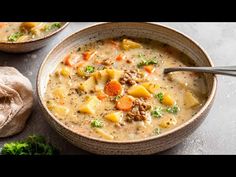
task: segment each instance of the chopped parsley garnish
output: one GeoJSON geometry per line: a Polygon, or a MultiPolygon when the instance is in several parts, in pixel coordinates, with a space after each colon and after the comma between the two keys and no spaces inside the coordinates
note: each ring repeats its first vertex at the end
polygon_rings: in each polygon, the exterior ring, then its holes
{"type": "Polygon", "coordinates": [[[154,129],[153,132],[155,135],[159,135],[161,132],[159,127],[158,127],[154,129]]]}
{"type": "Polygon", "coordinates": [[[156,61],[155,57],[152,59],[147,59],[144,54],[141,54],[141,53],[137,56],[143,60],[141,62],[137,64],[137,67],[141,68],[141,67],[149,65],[154,65],[158,64],[157,59],[156,61]]]}
{"type": "Polygon", "coordinates": [[[154,95],[155,99],[156,97],[161,103],[163,100],[164,94],[161,92],[159,93],[154,95]]]}
{"type": "Polygon", "coordinates": [[[93,127],[102,128],[103,126],[103,122],[102,121],[98,119],[95,119],[91,121],[91,126],[93,127]]]}
{"type": "Polygon", "coordinates": [[[151,112],[151,116],[156,117],[154,118],[158,118],[162,117],[163,113],[162,114],[163,110],[161,107],[157,107],[152,111],[151,112]]]}
{"type": "Polygon", "coordinates": [[[177,105],[176,105],[172,107],[168,107],[166,110],[166,112],[174,114],[177,114],[180,109],[177,105]]]}
{"type": "Polygon", "coordinates": [[[122,97],[121,95],[118,95],[114,97],[115,102],[116,101],[122,97]]]}
{"type": "Polygon", "coordinates": [[[23,33],[19,32],[15,32],[17,33],[14,33],[9,36],[8,37],[8,41],[14,42],[18,40],[22,35],[23,37],[23,33]]]}
{"type": "Polygon", "coordinates": [[[45,27],[45,31],[49,31],[57,29],[61,27],[61,23],[60,22],[56,22],[49,25],[46,25],[45,27]]]}
{"type": "Polygon", "coordinates": [[[93,73],[95,69],[93,66],[86,66],[85,71],[85,72],[89,73],[93,73]]]}
{"type": "Polygon", "coordinates": [[[150,65],[154,65],[159,63],[157,61],[153,59],[148,59],[150,60],[143,60],[139,63],[137,65],[139,68],[145,66],[150,65]]]}

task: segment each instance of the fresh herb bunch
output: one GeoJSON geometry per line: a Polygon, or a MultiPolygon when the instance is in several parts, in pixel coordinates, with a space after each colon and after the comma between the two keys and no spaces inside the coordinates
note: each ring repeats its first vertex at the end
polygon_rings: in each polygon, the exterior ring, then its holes
{"type": "Polygon", "coordinates": [[[2,148],[1,153],[3,155],[55,155],[59,154],[59,152],[56,148],[49,144],[45,141],[44,137],[36,135],[32,135],[30,136],[23,140],[7,143],[6,142],[2,148]]]}

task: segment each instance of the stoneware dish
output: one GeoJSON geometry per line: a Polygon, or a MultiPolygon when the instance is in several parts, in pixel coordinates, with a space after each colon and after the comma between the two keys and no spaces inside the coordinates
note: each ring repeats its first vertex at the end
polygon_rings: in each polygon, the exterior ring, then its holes
{"type": "Polygon", "coordinates": [[[137,37],[148,38],[166,43],[178,49],[186,54],[195,61],[198,66],[214,66],[210,58],[198,44],[185,35],[175,30],[165,26],[148,23],[103,23],[82,30],[71,35],[51,50],[44,60],[39,70],[37,81],[37,91],[40,104],[45,115],[45,117],[48,122],[57,132],[74,145],[90,152],[98,154],[127,154],[131,155],[138,154],[153,154],[165,150],[174,146],[181,142],[195,130],[203,121],[206,117],[213,103],[216,91],[217,81],[215,75],[206,75],[208,92],[208,98],[206,102],[197,114],[193,116],[190,120],[171,130],[158,136],[145,139],[122,142],[102,140],[80,134],[75,132],[67,127],[58,120],[54,116],[47,108],[43,100],[44,95],[49,76],[49,75],[55,68],[60,61],[62,56],[72,48],[72,47],[98,40],[125,35],[129,37],[137,37]]]}
{"type": "Polygon", "coordinates": [[[55,38],[57,34],[63,30],[69,23],[63,22],[61,27],[53,32],[41,38],[34,39],[22,42],[0,42],[0,51],[11,53],[24,53],[36,50],[41,48],[48,44],[49,42],[55,38]]]}

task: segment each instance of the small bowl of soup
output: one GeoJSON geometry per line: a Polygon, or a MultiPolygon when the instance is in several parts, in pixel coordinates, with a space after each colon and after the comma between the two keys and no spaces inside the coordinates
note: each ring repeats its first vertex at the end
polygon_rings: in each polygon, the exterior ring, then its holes
{"type": "Polygon", "coordinates": [[[179,72],[168,74],[163,74],[163,69],[167,67],[188,66],[213,66],[212,61],[200,46],[185,35],[173,29],[160,25],[148,23],[104,23],[87,28],[71,35],[51,50],[44,60],[39,70],[37,81],[37,91],[40,103],[46,119],[53,128],[67,140],[80,148],[96,154],[153,154],[170,148],[181,142],[195,130],[205,119],[212,105],[216,90],[216,80],[215,75],[189,72],[179,72]]]}
{"type": "Polygon", "coordinates": [[[21,53],[28,52],[39,49],[43,47],[49,43],[54,37],[68,25],[68,23],[62,22],[0,22],[0,51],[2,51],[12,53],[21,53]]]}

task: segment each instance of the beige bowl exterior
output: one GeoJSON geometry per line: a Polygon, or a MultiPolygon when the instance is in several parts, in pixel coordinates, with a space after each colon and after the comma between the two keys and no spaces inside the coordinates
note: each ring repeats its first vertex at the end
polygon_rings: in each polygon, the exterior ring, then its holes
{"type": "Polygon", "coordinates": [[[55,47],[46,57],[39,70],[37,81],[37,91],[40,104],[45,115],[45,117],[49,124],[62,136],[67,140],[76,146],[87,151],[97,154],[124,155],[132,155],[139,154],[139,155],[156,153],[165,150],[174,146],[181,142],[195,130],[203,121],[206,117],[212,105],[216,91],[217,81],[215,75],[206,75],[208,91],[208,99],[199,112],[188,121],[181,125],[167,132],[155,137],[151,137],[147,139],[122,142],[102,140],[77,133],[63,124],[57,119],[53,115],[47,108],[43,100],[44,95],[49,75],[60,61],[60,56],[62,56],[72,47],[81,44],[102,39],[125,35],[131,37],[143,37],[161,41],[177,48],[188,55],[200,66],[214,66],[211,60],[207,55],[202,48],[188,37],[181,33],[173,29],[158,24],[144,23],[103,23],[85,29],[75,33],[67,38],[55,47]]]}
{"type": "Polygon", "coordinates": [[[31,40],[22,42],[0,42],[0,51],[11,53],[24,53],[33,51],[41,48],[47,45],[50,41],[54,39],[58,33],[62,31],[69,23],[67,23],[63,22],[62,27],[51,33],[41,38],[31,40]]]}

